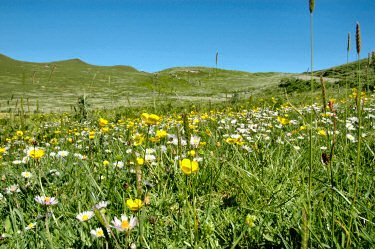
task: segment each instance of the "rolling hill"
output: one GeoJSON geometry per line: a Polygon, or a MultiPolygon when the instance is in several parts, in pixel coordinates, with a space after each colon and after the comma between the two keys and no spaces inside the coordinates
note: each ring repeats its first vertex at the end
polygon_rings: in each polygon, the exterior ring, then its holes
{"type": "Polygon", "coordinates": [[[273,73],[252,73],[203,67],[176,67],[153,73],[139,71],[129,66],[94,66],[77,59],[43,63],[38,63],[19,61],[0,54],[0,110],[4,111],[15,107],[22,96],[30,110],[34,110],[38,103],[40,111],[66,111],[76,104],[78,97],[84,95],[88,97],[88,102],[94,108],[137,105],[170,100],[179,102],[192,101],[221,101],[235,92],[245,95],[251,95],[267,87],[277,85],[282,77],[295,74],[273,73]]]}

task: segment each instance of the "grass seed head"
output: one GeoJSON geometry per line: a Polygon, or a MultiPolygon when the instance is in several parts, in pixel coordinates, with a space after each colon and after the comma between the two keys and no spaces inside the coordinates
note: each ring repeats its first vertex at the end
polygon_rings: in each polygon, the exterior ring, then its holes
{"type": "Polygon", "coordinates": [[[360,54],[361,50],[361,41],[360,26],[358,22],[357,21],[356,30],[356,50],[358,55],[360,54]]]}
{"type": "Polygon", "coordinates": [[[351,51],[350,50],[351,42],[351,34],[349,31],[348,35],[347,48],[347,52],[351,51]]]}
{"type": "Polygon", "coordinates": [[[315,4],[315,0],[309,0],[309,8],[310,14],[312,14],[314,10],[315,4]]]}

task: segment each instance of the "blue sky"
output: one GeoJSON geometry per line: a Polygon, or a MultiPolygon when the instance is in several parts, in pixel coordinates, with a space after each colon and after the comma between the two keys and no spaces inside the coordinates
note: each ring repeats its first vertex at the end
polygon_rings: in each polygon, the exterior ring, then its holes
{"type": "MultiPolygon", "coordinates": [[[[175,66],[200,66],[215,67],[215,51],[219,51],[218,67],[228,69],[256,72],[302,72],[308,70],[310,63],[310,18],[308,10],[308,0],[141,0],[42,0],[0,0],[0,52],[15,59],[38,62],[46,62],[74,58],[79,58],[91,64],[102,65],[130,65],[140,70],[152,72],[175,66]]],[[[362,57],[366,57],[368,52],[375,49],[375,0],[316,0],[314,15],[314,69],[322,69],[346,62],[346,43],[348,31],[352,33],[352,44],[355,44],[354,37],[356,21],[360,22],[362,35],[362,57]]],[[[355,60],[356,56],[353,48],[348,59],[355,60]]]]}

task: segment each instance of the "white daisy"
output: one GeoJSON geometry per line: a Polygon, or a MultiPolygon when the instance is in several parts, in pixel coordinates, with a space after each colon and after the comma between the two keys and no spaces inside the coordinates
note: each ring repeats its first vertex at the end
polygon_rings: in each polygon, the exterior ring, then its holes
{"type": "Polygon", "coordinates": [[[151,149],[149,148],[145,150],[146,154],[151,154],[155,152],[155,149],[151,149]]]}
{"type": "Polygon", "coordinates": [[[122,161],[118,161],[114,163],[113,164],[114,167],[123,168],[124,164],[122,161]]]}
{"type": "Polygon", "coordinates": [[[49,205],[54,205],[58,204],[58,201],[54,198],[56,197],[49,197],[41,196],[37,196],[33,199],[42,205],[51,206],[49,205]]]}
{"type": "Polygon", "coordinates": [[[60,151],[57,153],[58,157],[65,157],[69,155],[69,152],[67,151],[60,151]]]}
{"type": "Polygon", "coordinates": [[[30,172],[22,172],[21,175],[22,176],[25,178],[29,178],[33,176],[32,175],[30,172]]]}
{"type": "Polygon", "coordinates": [[[108,203],[108,201],[102,201],[92,207],[92,210],[96,210],[94,209],[100,210],[107,207],[108,203]]]}
{"type": "Polygon", "coordinates": [[[104,237],[104,233],[102,229],[103,228],[96,228],[95,230],[91,230],[90,233],[92,235],[95,237],[99,238],[100,237],[104,237]]]}
{"type": "Polygon", "coordinates": [[[35,223],[31,223],[29,224],[28,224],[26,228],[25,229],[25,230],[29,230],[36,226],[36,224],[35,223]]]}
{"type": "Polygon", "coordinates": [[[14,184],[16,185],[12,185],[6,188],[6,194],[9,194],[16,193],[20,192],[20,190],[18,186],[18,184],[14,184]]]}
{"type": "Polygon", "coordinates": [[[20,160],[14,160],[12,163],[12,164],[17,165],[21,164],[23,162],[20,160]]]}
{"type": "Polygon", "coordinates": [[[126,233],[131,231],[138,223],[138,221],[136,217],[131,217],[129,222],[127,215],[124,214],[122,215],[121,216],[121,220],[120,220],[116,217],[115,216],[113,222],[112,220],[113,227],[117,229],[117,231],[126,233]]]}
{"type": "Polygon", "coordinates": [[[349,134],[348,133],[346,137],[348,137],[346,138],[353,142],[355,142],[355,137],[353,135],[349,134]]]}
{"type": "Polygon", "coordinates": [[[147,154],[146,153],[145,160],[150,162],[155,160],[157,158],[153,155],[147,154]]]}
{"type": "Polygon", "coordinates": [[[197,148],[201,140],[201,138],[197,136],[192,136],[190,139],[190,145],[196,148],[197,148]]]}
{"type": "Polygon", "coordinates": [[[85,157],[79,153],[75,153],[74,156],[79,159],[81,160],[85,157]]]}
{"type": "Polygon", "coordinates": [[[95,215],[94,212],[90,211],[85,211],[87,212],[83,212],[77,215],[76,218],[82,222],[87,221],[93,217],[95,215]]]}

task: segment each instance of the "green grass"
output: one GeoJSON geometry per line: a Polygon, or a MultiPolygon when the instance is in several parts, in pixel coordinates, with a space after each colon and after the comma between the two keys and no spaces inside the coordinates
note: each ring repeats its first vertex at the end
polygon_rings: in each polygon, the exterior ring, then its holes
{"type": "Polygon", "coordinates": [[[30,110],[35,110],[37,100],[41,111],[71,111],[71,105],[76,105],[78,96],[87,95],[92,108],[113,108],[119,106],[130,106],[150,105],[156,100],[161,103],[171,101],[183,104],[187,101],[217,102],[229,98],[236,92],[244,97],[257,94],[267,87],[277,85],[282,77],[293,74],[275,73],[252,73],[211,68],[197,67],[185,67],[173,68],[154,73],[142,72],[127,66],[97,66],[91,65],[77,59],[46,63],[36,63],[17,61],[0,54],[0,85],[2,89],[0,96],[0,110],[5,111],[15,107],[18,101],[19,106],[21,95],[25,100],[25,107],[27,98],[30,110]],[[57,66],[53,70],[53,65],[57,66]]]}
{"type": "MultiPolygon", "coordinates": [[[[0,159],[1,173],[0,191],[6,199],[0,202],[0,232],[5,237],[0,241],[2,248],[103,248],[107,239],[90,236],[90,230],[102,226],[96,217],[84,223],[74,218],[81,212],[90,210],[93,205],[103,200],[109,201],[105,215],[108,222],[121,215],[136,216],[143,224],[134,228],[128,235],[119,233],[112,227],[115,238],[123,248],[128,248],[130,243],[147,248],[192,248],[196,244],[196,248],[244,248],[300,248],[304,229],[303,205],[306,201],[306,191],[308,163],[308,129],[300,129],[308,124],[282,99],[269,97],[262,100],[258,97],[226,107],[224,102],[213,107],[185,105],[190,129],[184,129],[181,123],[183,111],[172,106],[169,110],[157,109],[158,114],[163,117],[160,124],[148,126],[140,120],[141,110],[110,109],[90,111],[85,122],[79,122],[74,114],[43,114],[29,115],[21,122],[22,116],[13,115],[10,119],[1,119],[0,134],[0,148],[6,148],[7,153],[0,159]],[[151,133],[148,137],[156,137],[155,132],[161,129],[177,136],[177,128],[181,137],[186,137],[188,133],[199,136],[204,143],[195,148],[171,143],[172,139],[164,138],[157,142],[145,141],[139,146],[135,146],[134,135],[151,133]],[[146,148],[154,149],[155,160],[142,166],[142,180],[147,180],[152,186],[142,184],[143,195],[137,195],[136,174],[132,171],[135,160],[129,148],[143,157],[146,148]],[[24,150],[33,146],[29,138],[34,138],[47,154],[38,162],[31,158],[25,164],[15,165],[11,163],[26,156],[24,150]],[[184,175],[176,158],[180,153],[191,159],[199,156],[199,171],[190,175],[184,175]],[[42,194],[41,184],[46,195],[56,197],[60,203],[52,207],[54,217],[40,218],[44,213],[52,211],[35,202],[34,197],[42,194]],[[150,204],[145,206],[138,212],[131,211],[126,205],[126,200],[137,197],[143,200],[146,195],[150,197],[150,204]],[[109,132],[102,133],[98,122],[100,116],[109,120],[109,132]],[[227,139],[233,135],[241,135],[243,144],[230,144],[227,139]],[[20,193],[5,194],[5,188],[18,183],[20,193]],[[64,158],[52,157],[50,152],[68,151],[69,155],[64,158]],[[277,120],[278,115],[293,121],[284,126],[277,120]],[[25,179],[20,174],[26,171],[32,172],[32,178],[25,179]],[[60,176],[53,176],[49,173],[52,168],[60,171],[60,176]],[[119,161],[124,162],[124,167],[120,169],[112,165],[119,161]],[[95,131],[95,138],[90,141],[87,131],[95,131]],[[23,137],[17,137],[16,130],[24,130],[23,137]],[[29,223],[37,224],[33,229],[25,230],[29,223]],[[148,220],[152,216],[156,218],[156,226],[148,220]],[[85,159],[77,158],[74,153],[84,155],[85,159]],[[196,156],[187,155],[194,148],[196,156]],[[102,165],[105,160],[111,163],[107,166],[102,165]],[[118,118],[125,122],[118,123],[118,118]]],[[[329,147],[327,137],[319,134],[319,130],[324,129],[328,134],[333,131],[333,116],[326,118],[322,116],[321,106],[314,113],[313,137],[315,149],[311,205],[313,214],[310,242],[312,248],[325,248],[332,244],[334,248],[345,247],[353,189],[357,143],[349,141],[349,146],[345,147],[343,112],[344,105],[337,99],[335,107],[337,111],[337,141],[333,158],[335,227],[334,241],[331,237],[331,196],[329,166],[321,162],[322,154],[330,152],[321,146],[329,147]]],[[[362,159],[358,182],[358,198],[356,202],[351,245],[356,248],[370,248],[375,245],[374,214],[374,142],[372,118],[364,118],[363,124],[362,159]]],[[[365,117],[373,113],[372,107],[375,99],[368,97],[363,113],[365,117]]],[[[306,120],[309,116],[308,105],[298,107],[306,120]]],[[[304,97],[303,93],[290,99],[295,106],[304,97]]],[[[115,247],[114,238],[108,237],[108,243],[115,247]]],[[[356,111],[351,109],[348,117],[356,117],[356,111]]],[[[346,98],[350,104],[354,104],[354,98],[346,98]]],[[[357,123],[351,119],[350,123],[356,128],[357,123]]],[[[357,131],[348,130],[355,137],[357,131]]],[[[328,98],[337,97],[329,93],[328,98]]]]}

